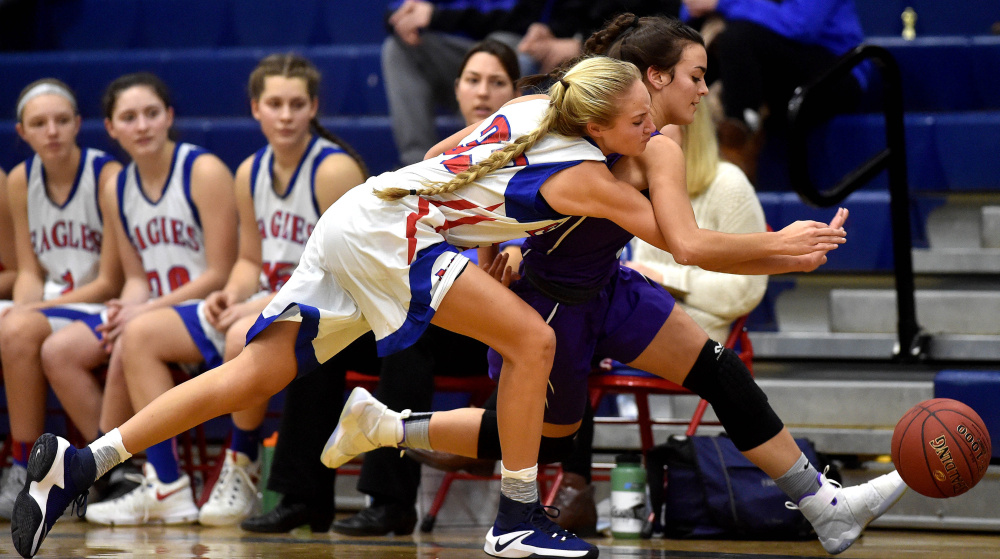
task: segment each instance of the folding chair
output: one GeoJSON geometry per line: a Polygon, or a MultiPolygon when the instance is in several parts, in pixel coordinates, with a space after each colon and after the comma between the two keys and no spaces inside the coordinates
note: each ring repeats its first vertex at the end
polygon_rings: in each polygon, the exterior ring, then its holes
{"type": "MultiPolygon", "coordinates": [[[[617,418],[607,419],[595,417],[595,423],[634,424],[639,426],[641,447],[644,451],[654,445],[653,430],[654,423],[676,423],[672,422],[655,421],[651,418],[648,399],[650,394],[679,395],[688,395],[692,394],[688,389],[662,378],[640,370],[624,366],[616,367],[609,371],[599,370],[589,377],[589,387],[591,404],[595,410],[604,396],[612,394],[631,394],[635,396],[638,412],[635,420],[617,418]]],[[[753,350],[745,325],[748,316],[744,315],[735,321],[724,346],[735,351],[740,358],[753,374],[753,350]]],[[[687,436],[693,435],[701,421],[708,404],[707,400],[701,399],[690,421],[684,423],[688,423],[687,436]]]]}
{"type": "MultiPolygon", "coordinates": [[[[638,413],[635,419],[613,417],[609,418],[595,417],[595,424],[638,425],[642,452],[654,446],[653,424],[687,424],[686,435],[692,437],[700,424],[709,403],[705,399],[700,400],[690,421],[673,420],[669,421],[655,420],[651,417],[649,406],[649,396],[653,394],[672,395],[694,395],[688,389],[655,375],[625,366],[619,366],[609,370],[598,369],[588,378],[591,407],[596,410],[604,396],[614,394],[631,394],[635,397],[638,413]]],[[[724,346],[735,351],[740,358],[752,373],[753,349],[745,326],[747,314],[735,320],[724,346]]],[[[550,489],[543,499],[544,504],[551,505],[554,500],[560,486],[563,472],[560,468],[550,489]]],[[[606,480],[601,476],[594,479],[606,480]]]]}

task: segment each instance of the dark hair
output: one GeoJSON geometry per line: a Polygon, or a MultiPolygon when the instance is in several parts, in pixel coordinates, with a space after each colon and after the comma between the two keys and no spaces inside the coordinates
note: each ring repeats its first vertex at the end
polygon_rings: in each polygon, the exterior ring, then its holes
{"type": "Polygon", "coordinates": [[[108,119],[112,118],[116,103],[121,93],[126,90],[136,86],[148,86],[167,108],[172,107],[172,103],[169,90],[165,83],[156,75],[148,72],[139,72],[124,75],[111,82],[107,87],[102,97],[102,108],[104,116],[108,119]]]}
{"type": "Polygon", "coordinates": [[[623,13],[614,18],[601,29],[592,34],[585,43],[584,52],[591,55],[598,54],[631,62],[637,66],[645,79],[646,70],[651,66],[667,73],[673,78],[674,66],[679,62],[684,48],[690,44],[705,46],[704,39],[696,30],[676,19],[660,16],[638,17],[631,13],[623,13]]]}
{"type": "MultiPolygon", "coordinates": [[[[319,70],[306,57],[293,53],[273,54],[262,59],[251,73],[248,83],[248,93],[251,100],[258,100],[263,93],[266,77],[279,76],[289,78],[299,78],[305,80],[308,97],[313,100],[318,99],[321,77],[319,70]]],[[[316,117],[309,122],[313,132],[320,136],[337,144],[358,164],[365,179],[370,175],[367,167],[359,153],[349,144],[338,136],[321,125],[316,117]]]]}
{"type": "Polygon", "coordinates": [[[469,49],[466,53],[460,65],[459,77],[464,70],[470,58],[475,54],[481,52],[493,55],[499,60],[509,78],[512,83],[516,83],[520,78],[520,71],[519,62],[516,54],[512,48],[502,42],[492,39],[486,39],[473,45],[469,49]]]}

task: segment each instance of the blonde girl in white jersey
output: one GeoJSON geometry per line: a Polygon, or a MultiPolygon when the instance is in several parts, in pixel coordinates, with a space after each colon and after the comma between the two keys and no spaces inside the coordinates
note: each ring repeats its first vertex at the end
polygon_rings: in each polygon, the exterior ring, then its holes
{"type": "MultiPolygon", "coordinates": [[[[237,355],[244,346],[249,327],[295,269],[308,237],[322,213],[346,191],[364,181],[368,171],[352,149],[317,123],[320,72],[306,59],[295,54],[271,55],[260,62],[249,78],[251,111],[269,144],[244,160],[236,172],[235,188],[239,215],[239,257],[224,288],[209,294],[204,301],[153,310],[137,317],[126,326],[122,336],[124,370],[134,410],[139,410],[173,385],[170,363],[192,363],[210,369],[237,355]]],[[[232,414],[236,426],[216,485],[199,514],[199,522],[208,525],[235,525],[252,512],[256,497],[257,430],[266,412],[266,405],[232,414]]],[[[87,521],[105,524],[139,524],[170,521],[176,517],[177,503],[156,499],[155,492],[168,493],[161,480],[181,477],[171,438],[146,450],[149,482],[118,498],[88,507],[87,521]]]]}
{"type": "Polygon", "coordinates": [[[224,285],[236,256],[236,212],[231,173],[222,161],[198,147],[172,140],[170,134],[174,115],[167,88],[159,78],[149,73],[123,75],[108,86],[102,101],[107,132],[133,160],[113,181],[115,209],[104,216],[113,222],[126,281],[118,297],[109,301],[96,336],[84,322],[77,322],[49,337],[42,346],[43,367],[50,384],[74,423],[87,438],[98,437],[101,417],[107,417],[104,429],[110,429],[132,414],[122,368],[119,336],[125,324],[141,314],[205,296],[224,285]],[[107,376],[103,385],[91,371],[107,364],[107,376]]]}
{"type": "MultiPolygon", "coordinates": [[[[18,101],[16,131],[35,153],[13,169],[6,190],[12,237],[2,241],[15,255],[10,261],[19,263],[11,300],[0,323],[0,350],[11,432],[13,464],[0,487],[0,518],[9,518],[17,492],[24,481],[27,453],[33,440],[44,431],[47,387],[40,365],[40,347],[47,337],[76,318],[101,309],[99,304],[113,296],[122,286],[121,272],[114,234],[102,218],[111,208],[110,190],[105,185],[122,167],[103,151],[78,147],[76,140],[81,123],[74,95],[67,85],[55,79],[41,79],[24,87],[18,101]]],[[[5,265],[10,256],[2,254],[5,265]]]]}
{"type": "MultiPolygon", "coordinates": [[[[498,422],[503,453],[501,493],[500,517],[526,530],[512,538],[539,542],[537,556],[594,557],[597,548],[561,530],[541,511],[535,481],[546,385],[554,350],[554,334],[538,314],[485,271],[467,264],[446,241],[490,244],[556,227],[572,214],[608,218],[654,245],[666,247],[647,199],[628,184],[613,180],[602,159],[609,153],[641,154],[652,132],[649,96],[634,65],[604,58],[589,58],[573,68],[544,96],[529,97],[509,105],[479,127],[467,128],[463,148],[373,179],[346,194],[322,216],[297,269],[248,334],[250,341],[237,358],[161,395],[116,430],[81,450],[48,433],[37,440],[29,470],[37,473],[37,482],[19,496],[12,528],[15,546],[24,557],[33,555],[62,511],[98,477],[133,453],[218,415],[258,404],[368,330],[374,330],[383,352],[402,346],[430,323],[479,339],[505,356],[498,401],[498,422]],[[424,179],[444,167],[460,172],[445,184],[424,179]],[[550,161],[547,168],[531,161],[550,161]],[[53,483],[59,472],[64,485],[53,483]]],[[[334,467],[373,447],[359,439],[386,434],[365,433],[356,438],[335,438],[325,457],[334,467]]],[[[362,431],[385,410],[355,398],[348,401],[340,427],[347,422],[362,431]]],[[[418,428],[403,434],[412,447],[427,430],[418,428]]],[[[817,230],[818,238],[831,238],[833,230],[817,230]]]]}

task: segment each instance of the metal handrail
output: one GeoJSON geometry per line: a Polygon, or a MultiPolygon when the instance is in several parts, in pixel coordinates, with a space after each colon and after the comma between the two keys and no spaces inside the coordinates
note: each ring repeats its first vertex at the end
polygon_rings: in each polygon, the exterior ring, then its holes
{"type": "Polygon", "coordinates": [[[834,65],[810,84],[797,88],[788,105],[789,131],[789,170],[792,183],[797,193],[807,201],[817,206],[826,207],[838,204],[853,192],[866,184],[883,170],[888,169],[891,220],[893,239],[894,269],[898,317],[898,345],[895,356],[897,361],[910,362],[926,359],[929,339],[916,321],[908,184],[903,113],[902,83],[899,67],[890,52],[884,48],[873,45],[861,45],[845,55],[834,65]],[[886,148],[845,175],[835,186],[820,192],[809,175],[807,136],[811,128],[804,116],[809,100],[841,79],[866,60],[871,60],[882,75],[882,113],[885,120],[886,148]]]}

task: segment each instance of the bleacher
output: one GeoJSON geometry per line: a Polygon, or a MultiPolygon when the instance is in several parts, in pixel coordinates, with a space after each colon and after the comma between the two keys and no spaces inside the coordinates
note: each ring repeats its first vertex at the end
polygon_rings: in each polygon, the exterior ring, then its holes
{"type": "MultiPolygon", "coordinates": [[[[323,124],[353,144],[376,174],[393,168],[397,160],[388,117],[380,61],[385,2],[231,0],[37,0],[36,51],[0,54],[0,128],[9,131],[0,141],[0,166],[9,169],[29,153],[13,132],[15,100],[22,86],[37,78],[59,76],[78,92],[84,123],[79,143],[120,153],[107,140],[98,103],[107,82],[126,72],[148,70],[158,73],[172,89],[180,139],[205,146],[234,168],[265,141],[250,114],[245,82],[256,61],[269,53],[294,50],[307,56],[322,70],[321,112],[323,124]]],[[[995,158],[1000,133],[1000,1],[968,0],[958,5],[940,0],[856,0],[869,43],[885,47],[896,58],[902,72],[918,321],[933,336],[928,358],[982,367],[1000,358],[1000,288],[1000,170],[995,158]],[[917,13],[915,40],[903,40],[901,13],[909,6],[917,13]]],[[[749,321],[762,385],[794,433],[812,436],[820,449],[830,453],[873,454],[887,447],[893,423],[916,400],[934,396],[934,365],[904,370],[889,367],[896,342],[891,223],[885,173],[842,203],[851,210],[848,245],[832,253],[828,264],[814,274],[773,277],[765,301],[749,321]],[[814,383],[835,385],[843,402],[830,406],[831,387],[814,383]],[[807,392],[828,403],[818,408],[807,392]]],[[[811,167],[818,185],[831,185],[850,169],[885,146],[883,119],[873,105],[871,111],[837,117],[810,137],[811,167]]],[[[783,138],[769,138],[762,158],[757,186],[768,222],[777,229],[797,219],[828,220],[834,210],[810,207],[797,196],[789,182],[783,138]]],[[[596,448],[620,446],[622,432],[597,430],[596,448]]],[[[653,412],[684,417],[683,406],[665,398],[653,412]]],[[[439,135],[459,128],[460,118],[443,114],[438,119],[439,135]]]]}

